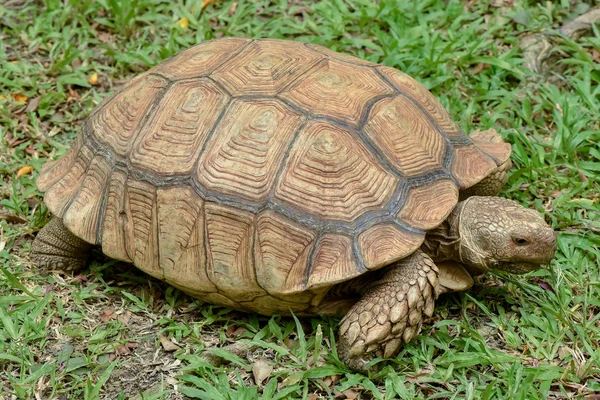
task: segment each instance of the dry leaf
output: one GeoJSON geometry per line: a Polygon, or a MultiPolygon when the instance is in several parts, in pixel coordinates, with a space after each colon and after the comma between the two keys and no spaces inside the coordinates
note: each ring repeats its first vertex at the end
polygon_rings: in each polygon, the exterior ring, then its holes
{"type": "Polygon", "coordinates": [[[234,2],[231,7],[229,11],[229,15],[232,16],[234,15],[237,9],[238,3],[239,2],[234,2]]]}
{"type": "Polygon", "coordinates": [[[13,99],[19,102],[27,102],[28,98],[26,95],[20,94],[13,94],[13,99]]]}
{"type": "Polygon", "coordinates": [[[203,10],[209,5],[212,3],[213,3],[217,0],[203,0],[203,2],[201,6],[202,11],[203,10]]]}
{"type": "Polygon", "coordinates": [[[0,220],[4,220],[10,223],[26,223],[27,221],[15,215],[9,214],[0,214],[0,220]]]}
{"type": "Polygon", "coordinates": [[[76,92],[73,90],[71,86],[69,86],[68,89],[69,93],[73,98],[78,99],[80,98],[80,95],[76,92]]]}
{"type": "Polygon", "coordinates": [[[101,322],[105,322],[112,319],[116,319],[116,315],[114,311],[112,309],[108,309],[103,311],[100,318],[101,322]]]}
{"type": "Polygon", "coordinates": [[[177,22],[177,23],[181,28],[186,29],[187,29],[189,25],[189,21],[188,18],[184,17],[177,22]]]}
{"type": "Polygon", "coordinates": [[[31,174],[33,170],[33,167],[31,166],[24,166],[19,169],[17,173],[17,178],[18,178],[24,175],[31,174]]]}
{"type": "Polygon", "coordinates": [[[472,73],[474,75],[478,74],[485,69],[489,68],[490,66],[489,64],[483,63],[479,63],[473,68],[472,73]]]}
{"type": "Polygon", "coordinates": [[[99,80],[99,76],[97,72],[95,72],[89,77],[88,82],[92,85],[97,85],[99,80]]]}
{"type": "Polygon", "coordinates": [[[130,320],[132,316],[132,314],[130,311],[126,311],[126,312],[122,314],[117,316],[118,321],[119,321],[124,325],[128,325],[128,323],[130,320]]]}
{"type": "Polygon", "coordinates": [[[177,350],[181,348],[180,347],[172,342],[167,338],[163,335],[159,334],[158,337],[161,343],[164,350],[168,352],[172,352],[177,350]]]}
{"type": "Polygon", "coordinates": [[[34,112],[38,107],[40,101],[40,97],[38,96],[37,96],[31,100],[28,104],[27,109],[26,107],[26,112],[34,112]]]}
{"type": "Polygon", "coordinates": [[[119,356],[123,355],[127,355],[132,353],[132,349],[134,349],[138,347],[138,343],[134,342],[127,342],[127,343],[115,349],[115,354],[119,356]]]}
{"type": "Polygon", "coordinates": [[[273,371],[273,367],[270,362],[262,358],[261,358],[254,362],[252,366],[252,370],[254,378],[256,384],[261,385],[264,380],[270,376],[273,371]]]}
{"type": "Polygon", "coordinates": [[[345,395],[347,399],[355,399],[358,397],[359,393],[357,390],[353,389],[348,389],[342,392],[345,395]]]}

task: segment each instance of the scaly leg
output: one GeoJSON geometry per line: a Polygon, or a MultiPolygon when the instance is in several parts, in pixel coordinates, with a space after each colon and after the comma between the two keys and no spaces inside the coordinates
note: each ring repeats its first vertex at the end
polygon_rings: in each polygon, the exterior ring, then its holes
{"type": "Polygon", "coordinates": [[[366,366],[371,358],[371,353],[376,352],[378,356],[389,358],[397,354],[402,343],[406,343],[418,334],[424,315],[431,316],[434,310],[434,303],[440,290],[438,279],[438,269],[430,258],[419,249],[414,254],[388,267],[380,280],[371,283],[364,295],[351,309],[342,321],[340,327],[340,332],[337,348],[341,360],[352,369],[366,373],[366,366]]]}
{"type": "Polygon", "coordinates": [[[63,224],[61,218],[53,218],[38,234],[31,248],[30,257],[34,263],[46,270],[59,269],[67,272],[79,270],[84,266],[89,254],[92,245],[82,240],[71,233],[63,224]]]}

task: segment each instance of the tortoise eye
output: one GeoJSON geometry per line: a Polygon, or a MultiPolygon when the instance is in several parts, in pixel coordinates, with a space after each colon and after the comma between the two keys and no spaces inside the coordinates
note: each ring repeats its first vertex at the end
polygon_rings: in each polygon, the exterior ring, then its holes
{"type": "Polygon", "coordinates": [[[513,239],[514,243],[520,246],[522,246],[527,244],[530,242],[526,239],[521,237],[516,237],[514,238],[513,239]]]}

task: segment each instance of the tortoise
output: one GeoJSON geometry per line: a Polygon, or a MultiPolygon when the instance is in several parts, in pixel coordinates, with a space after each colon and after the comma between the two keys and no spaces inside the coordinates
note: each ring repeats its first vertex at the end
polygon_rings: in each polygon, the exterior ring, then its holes
{"type": "Polygon", "coordinates": [[[338,53],[314,44],[268,39],[225,38],[201,43],[140,74],[92,112],[65,157],[45,164],[36,183],[53,218],[39,233],[32,246],[31,259],[44,269],[77,270],[84,265],[92,246],[100,246],[105,255],[129,263],[199,299],[233,309],[269,315],[343,315],[337,347],[341,361],[362,372],[373,355],[391,357],[419,332],[423,319],[433,314],[436,297],[441,293],[468,289],[473,283],[471,276],[495,269],[524,274],[552,260],[557,237],[538,212],[497,196],[507,179],[511,148],[493,128],[465,135],[434,96],[412,78],[399,70],[338,53]]]}

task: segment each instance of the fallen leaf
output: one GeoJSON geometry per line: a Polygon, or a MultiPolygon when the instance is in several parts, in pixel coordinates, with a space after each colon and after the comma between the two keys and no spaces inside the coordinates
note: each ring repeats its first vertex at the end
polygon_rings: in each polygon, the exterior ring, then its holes
{"type": "Polygon", "coordinates": [[[345,395],[347,399],[355,399],[358,397],[359,393],[357,390],[353,389],[348,389],[342,392],[345,395]]]}
{"type": "Polygon", "coordinates": [[[89,77],[88,82],[92,85],[97,85],[99,80],[99,76],[97,72],[95,72],[89,77]]]}
{"type": "Polygon", "coordinates": [[[548,283],[544,281],[540,281],[539,284],[539,286],[543,288],[544,290],[554,292],[554,290],[552,286],[548,283]]]}
{"type": "Polygon", "coordinates": [[[164,350],[168,352],[172,352],[177,350],[181,348],[180,347],[172,342],[167,338],[163,335],[159,334],[158,337],[161,343],[164,350]]]}
{"type": "Polygon", "coordinates": [[[27,102],[28,98],[26,95],[20,94],[13,94],[13,99],[19,102],[27,102]]]}
{"type": "Polygon", "coordinates": [[[40,97],[38,96],[37,96],[31,100],[28,104],[25,111],[28,112],[34,112],[38,107],[40,101],[40,97]]]}
{"type": "Polygon", "coordinates": [[[231,7],[229,11],[229,15],[232,16],[236,13],[237,8],[238,4],[238,2],[234,2],[231,7]]]}
{"type": "Polygon", "coordinates": [[[27,221],[15,215],[9,214],[0,214],[0,220],[4,220],[10,223],[26,223],[27,221]]]}
{"type": "Polygon", "coordinates": [[[118,321],[119,321],[124,325],[128,325],[128,323],[130,320],[132,316],[132,314],[130,311],[126,311],[126,312],[122,314],[117,316],[118,321]]]}
{"type": "Polygon", "coordinates": [[[203,10],[209,5],[212,3],[213,3],[217,0],[203,0],[203,2],[201,6],[201,10],[203,10]]]}
{"type": "Polygon", "coordinates": [[[485,69],[486,69],[491,66],[490,65],[485,63],[479,63],[473,68],[472,73],[474,75],[478,74],[485,69]]]}
{"type": "Polygon", "coordinates": [[[32,170],[33,172],[33,167],[31,166],[24,166],[19,169],[17,173],[17,178],[18,178],[24,175],[31,174],[32,170]]]}
{"type": "Polygon", "coordinates": [[[119,356],[123,355],[127,355],[132,353],[132,349],[138,348],[139,344],[135,342],[128,342],[121,346],[120,346],[116,349],[115,350],[115,354],[119,356]]]}
{"type": "Polygon", "coordinates": [[[69,93],[73,98],[78,99],[80,98],[80,95],[76,92],[73,90],[71,86],[69,86],[68,89],[69,93]]]}
{"type": "Polygon", "coordinates": [[[252,366],[252,370],[255,382],[257,385],[261,385],[264,380],[270,376],[273,371],[273,367],[270,362],[262,358],[261,358],[254,362],[252,366]]]}
{"type": "Polygon", "coordinates": [[[184,17],[177,22],[177,23],[181,28],[186,29],[187,29],[189,25],[189,21],[188,18],[184,17]]]}
{"type": "Polygon", "coordinates": [[[109,309],[103,311],[100,318],[101,322],[105,322],[112,319],[116,319],[116,315],[114,311],[115,310],[109,309]]]}

